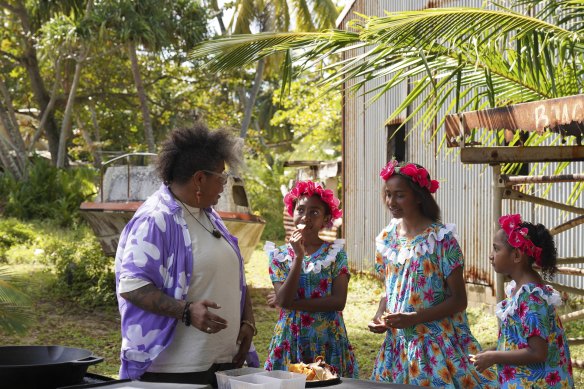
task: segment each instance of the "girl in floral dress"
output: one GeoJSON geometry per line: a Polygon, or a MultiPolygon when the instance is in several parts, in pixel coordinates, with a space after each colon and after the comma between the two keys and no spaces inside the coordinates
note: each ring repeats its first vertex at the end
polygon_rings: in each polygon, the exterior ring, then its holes
{"type": "Polygon", "coordinates": [[[272,242],[267,242],[265,248],[269,258],[269,271],[275,292],[268,296],[268,304],[281,307],[279,319],[275,327],[264,369],[269,370],[288,370],[288,365],[301,362],[310,363],[319,355],[332,367],[339,376],[358,378],[358,367],[347,334],[342,315],[347,296],[349,277],[346,253],[343,248],[344,240],[337,240],[333,243],[325,242],[319,237],[319,231],[326,226],[331,226],[334,219],[342,218],[342,211],[338,208],[339,202],[331,190],[325,190],[321,185],[308,181],[299,181],[296,185],[284,198],[288,213],[292,216],[295,228],[287,244],[277,248],[272,242]]]}
{"type": "Polygon", "coordinates": [[[502,216],[499,220],[501,228],[494,237],[492,250],[489,259],[496,272],[508,275],[512,280],[506,287],[507,299],[498,303],[496,313],[501,322],[497,351],[485,351],[476,355],[474,365],[481,371],[497,363],[500,388],[573,388],[574,384],[570,354],[563,327],[555,307],[561,304],[560,294],[550,286],[545,284],[541,276],[533,268],[534,263],[541,269],[545,277],[550,279],[556,271],[557,254],[553,238],[544,226],[521,221],[520,214],[502,216]]]}
{"type": "Polygon", "coordinates": [[[378,310],[369,325],[370,332],[387,334],[375,361],[372,376],[373,380],[413,385],[446,388],[498,388],[495,371],[487,370],[480,374],[470,361],[469,354],[475,354],[480,351],[480,346],[470,332],[465,311],[467,302],[463,272],[463,256],[455,235],[455,225],[440,223],[440,208],[431,194],[436,192],[440,183],[431,179],[425,168],[411,163],[401,165],[392,159],[382,170],[380,175],[385,182],[384,191],[384,200],[393,218],[376,239],[376,269],[385,276],[386,295],[380,301],[378,310]]]}

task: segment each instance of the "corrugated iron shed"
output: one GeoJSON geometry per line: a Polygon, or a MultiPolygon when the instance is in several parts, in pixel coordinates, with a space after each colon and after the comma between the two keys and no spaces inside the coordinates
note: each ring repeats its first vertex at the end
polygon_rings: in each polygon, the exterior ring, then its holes
{"type": "MultiPolygon", "coordinates": [[[[345,85],[343,97],[343,165],[344,235],[350,263],[357,271],[372,271],[375,248],[374,243],[375,235],[390,221],[390,215],[383,205],[381,195],[382,183],[378,175],[392,153],[388,133],[393,127],[385,125],[385,120],[395,109],[407,94],[407,85],[392,89],[372,104],[362,90],[356,94],[348,92],[354,81],[350,81],[345,85]]],[[[438,150],[440,139],[445,130],[440,128],[437,138],[431,139],[429,134],[414,132],[405,138],[405,159],[424,165],[442,186],[435,196],[442,209],[443,221],[457,224],[460,243],[465,254],[465,276],[468,283],[485,286],[490,293],[490,302],[494,301],[495,276],[488,260],[491,239],[493,207],[492,170],[485,165],[467,166],[460,164],[460,149],[438,150]]],[[[385,11],[400,11],[439,6],[466,7],[482,7],[482,1],[418,1],[399,2],[388,0],[355,0],[348,3],[338,24],[340,28],[347,28],[349,20],[358,18],[357,14],[383,16],[385,11]]],[[[547,226],[554,226],[573,217],[570,213],[532,204],[504,200],[503,213],[520,212],[525,219],[542,223],[547,226]]],[[[556,237],[560,256],[569,257],[584,253],[584,230],[582,226],[556,237]]],[[[565,203],[570,197],[572,186],[564,184],[555,186],[549,190],[548,197],[565,203]]],[[[584,284],[582,277],[559,275],[557,281],[581,288],[584,284]]],[[[584,163],[573,163],[562,173],[575,174],[584,172],[584,163]]],[[[532,187],[534,193],[540,194],[549,188],[542,186],[532,187]]],[[[366,84],[366,90],[372,90],[380,80],[366,84]]],[[[584,207],[584,195],[580,197],[575,206],[584,207]]],[[[399,123],[407,116],[405,111],[395,122],[399,123]]],[[[470,293],[470,299],[476,298],[485,299],[483,294],[475,296],[470,293]]],[[[356,54],[354,50],[345,54],[352,57],[356,54]]]]}

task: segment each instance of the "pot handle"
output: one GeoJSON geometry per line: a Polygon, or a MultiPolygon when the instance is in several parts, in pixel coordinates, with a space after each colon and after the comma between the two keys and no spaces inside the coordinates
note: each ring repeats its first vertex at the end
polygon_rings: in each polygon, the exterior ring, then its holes
{"type": "Polygon", "coordinates": [[[72,361],[69,363],[76,365],[91,365],[99,363],[103,361],[104,359],[103,357],[91,356],[88,357],[83,359],[72,361]]]}

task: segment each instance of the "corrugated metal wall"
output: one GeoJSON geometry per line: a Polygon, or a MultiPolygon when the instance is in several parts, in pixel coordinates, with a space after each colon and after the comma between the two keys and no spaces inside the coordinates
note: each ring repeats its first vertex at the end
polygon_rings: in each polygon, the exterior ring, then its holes
{"type": "MultiPolygon", "coordinates": [[[[387,158],[387,135],[384,122],[406,95],[406,86],[394,88],[377,101],[371,104],[368,96],[364,96],[362,91],[356,94],[345,92],[343,109],[344,157],[343,171],[344,183],[344,235],[347,241],[347,250],[351,266],[360,271],[371,271],[373,266],[375,236],[390,221],[390,215],[383,204],[381,196],[382,183],[378,175],[387,158]]],[[[493,286],[496,278],[488,260],[493,226],[492,185],[493,169],[485,165],[470,166],[461,164],[457,149],[437,151],[440,139],[430,140],[429,135],[415,131],[406,140],[406,159],[427,167],[433,177],[440,181],[441,186],[436,196],[442,211],[443,221],[457,224],[460,242],[465,254],[465,274],[467,282],[493,286]]],[[[355,13],[383,16],[383,10],[400,11],[410,9],[421,9],[427,5],[427,1],[356,0],[339,27],[346,28],[347,21],[358,18],[355,13]]],[[[550,228],[575,216],[550,209],[517,202],[503,201],[503,212],[521,212],[526,220],[540,222],[550,228]]],[[[560,257],[576,256],[584,254],[584,225],[560,235],[556,240],[560,257]]],[[[555,184],[548,197],[563,203],[567,200],[573,184],[555,184]]],[[[557,276],[556,281],[577,287],[584,287],[582,277],[557,276]]],[[[443,2],[452,7],[464,6],[479,7],[483,4],[480,0],[443,2]]],[[[566,173],[583,173],[584,163],[574,163],[566,173]]],[[[584,195],[576,206],[584,206],[584,195]]],[[[366,89],[374,88],[377,84],[370,83],[366,89]]]]}

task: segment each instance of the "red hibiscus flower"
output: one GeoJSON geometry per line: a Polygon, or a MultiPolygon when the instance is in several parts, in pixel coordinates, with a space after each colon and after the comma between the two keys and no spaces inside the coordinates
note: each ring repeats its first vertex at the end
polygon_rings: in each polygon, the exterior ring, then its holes
{"type": "Polygon", "coordinates": [[[278,346],[274,348],[274,355],[276,359],[281,359],[282,357],[282,350],[283,350],[281,346],[278,346]]]}
{"type": "Polygon", "coordinates": [[[422,369],[426,374],[430,376],[433,375],[433,369],[432,364],[428,363],[430,364],[425,364],[423,368],[422,369]]]}
{"type": "Polygon", "coordinates": [[[311,298],[320,298],[321,296],[321,292],[319,290],[315,289],[316,290],[313,290],[311,294],[311,298]]]}
{"type": "Polygon", "coordinates": [[[430,184],[430,188],[429,189],[430,193],[435,193],[439,188],[439,182],[436,180],[431,180],[430,184]]]}
{"type": "Polygon", "coordinates": [[[308,314],[302,314],[301,317],[301,323],[303,327],[309,327],[314,322],[314,318],[313,318],[308,314]]]}
{"type": "Polygon", "coordinates": [[[399,164],[396,160],[390,160],[386,165],[381,171],[380,173],[380,177],[385,181],[386,181],[394,174],[396,166],[399,164]]]}
{"type": "Polygon", "coordinates": [[[552,371],[546,376],[545,381],[551,386],[552,386],[560,382],[560,376],[558,372],[556,371],[552,371]]]}
{"type": "Polygon", "coordinates": [[[431,289],[424,291],[424,300],[429,301],[427,302],[432,302],[433,300],[433,290],[431,289]]]}
{"type": "Polygon", "coordinates": [[[304,299],[305,297],[305,289],[303,288],[298,288],[297,292],[298,296],[300,299],[304,299]]]}
{"type": "Polygon", "coordinates": [[[296,324],[291,324],[290,327],[290,329],[292,333],[294,336],[298,336],[299,332],[299,326],[296,324]]]}
{"type": "Polygon", "coordinates": [[[504,383],[505,382],[514,379],[516,374],[516,370],[514,367],[507,365],[505,366],[504,367],[502,372],[500,375],[502,378],[504,383]]]}
{"type": "Polygon", "coordinates": [[[328,285],[328,279],[322,279],[319,283],[319,288],[323,291],[327,291],[328,285]]]}

